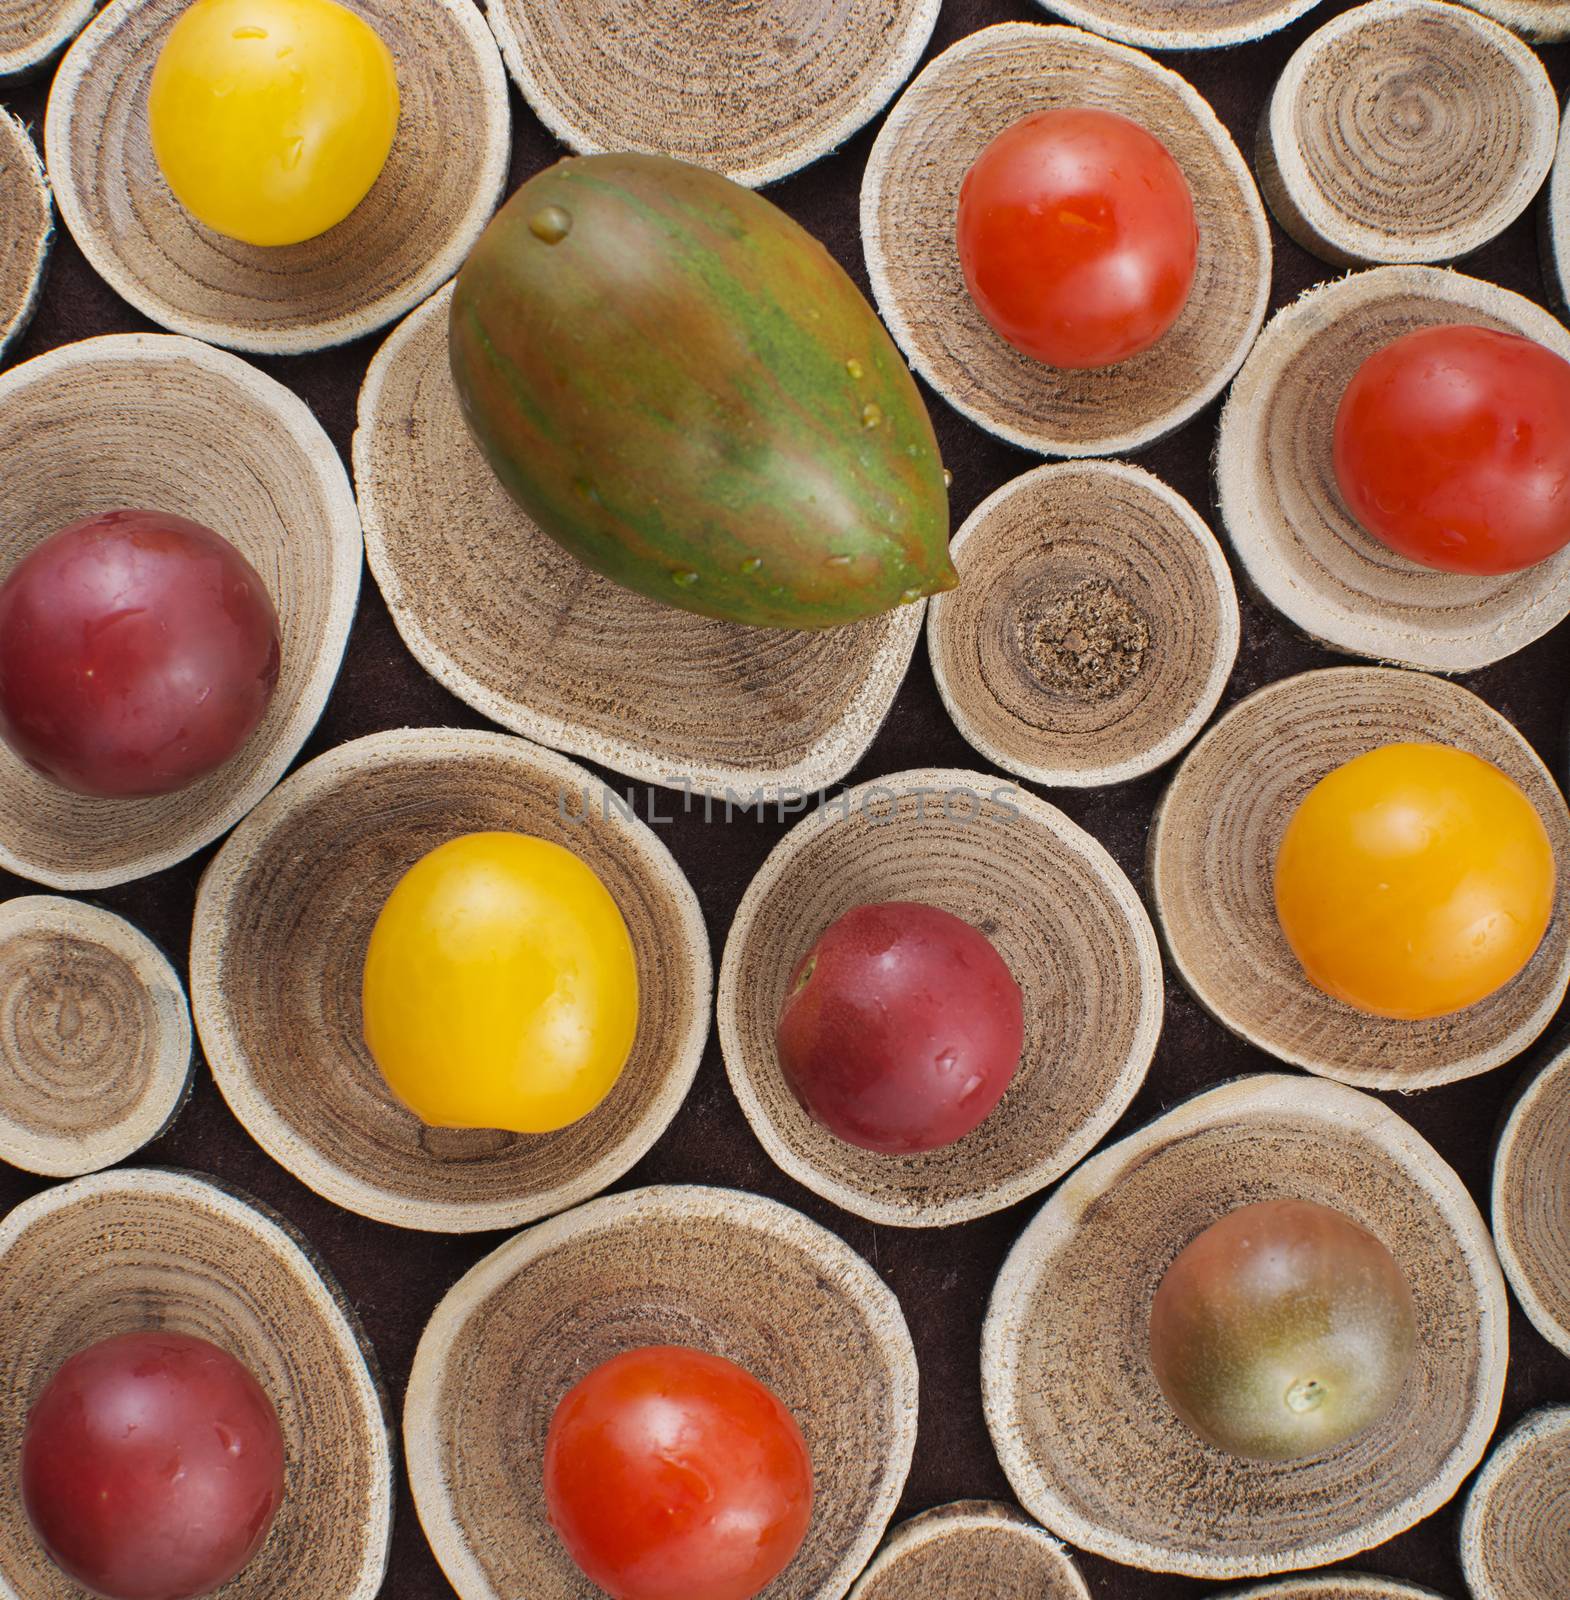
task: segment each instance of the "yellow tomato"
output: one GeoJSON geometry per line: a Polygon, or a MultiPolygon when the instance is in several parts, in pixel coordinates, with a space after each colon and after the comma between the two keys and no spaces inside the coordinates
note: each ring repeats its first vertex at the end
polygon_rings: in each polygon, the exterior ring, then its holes
{"type": "Polygon", "coordinates": [[[614,899],[590,867],[563,846],[520,834],[496,832],[465,835],[435,849],[412,867],[394,888],[373,930],[364,970],[363,1017],[366,1043],[394,1095],[427,1124],[540,1133],[562,1128],[591,1112],[616,1084],[632,1047],[638,1021],[638,976],[631,938],[614,899]]]}
{"type": "Polygon", "coordinates": [[[1552,911],[1556,872],[1552,849],[1539,814],[1517,785],[1503,771],[1474,755],[1444,745],[1393,744],[1369,752],[1334,770],[1311,789],[1288,824],[1275,865],[1275,906],[1285,936],[1309,978],[1321,989],[1368,1013],[1406,1019],[1430,1018],[1462,1010],[1501,988],[1528,963],[1546,931],[1552,911]]]}
{"type": "Polygon", "coordinates": [[[278,246],[313,238],[344,220],[364,199],[386,163],[398,124],[399,96],[394,62],[383,40],[364,19],[331,0],[197,0],[173,27],[156,64],[149,93],[150,130],[155,157],[175,197],[199,220],[221,234],[255,245],[278,246]]]}

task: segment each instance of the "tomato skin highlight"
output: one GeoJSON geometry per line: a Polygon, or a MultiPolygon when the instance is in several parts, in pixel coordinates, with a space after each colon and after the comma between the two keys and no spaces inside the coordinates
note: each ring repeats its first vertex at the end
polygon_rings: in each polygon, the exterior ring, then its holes
{"type": "Polygon", "coordinates": [[[967,288],[983,317],[1004,340],[1020,351],[1056,368],[1101,368],[1127,360],[1154,345],[1175,323],[1188,300],[1197,265],[1199,237],[1192,192],[1182,170],[1158,138],[1126,116],[1086,107],[1046,110],[1030,114],[999,133],[975,160],[960,186],[956,242],[967,288]]]}
{"type": "Polygon", "coordinates": [[[1478,575],[1504,574],[1536,565],[1570,544],[1570,362],[1534,341],[1510,332],[1461,325],[1445,325],[1410,332],[1365,359],[1343,394],[1335,420],[1333,454],[1336,481],[1349,512],[1373,537],[1414,562],[1437,570],[1478,575]]]}
{"type": "Polygon", "coordinates": [[[384,41],[362,17],[332,0],[198,0],[180,18],[166,40],[151,78],[147,111],[155,158],[177,200],[199,221],[225,236],[257,246],[283,246],[315,238],[344,220],[363,200],[384,168],[396,134],[400,109],[396,67],[384,41]]]}
{"type": "Polygon", "coordinates": [[[1433,744],[1395,744],[1369,751],[1329,773],[1306,795],[1286,828],[1275,864],[1274,899],[1283,933],[1311,982],[1329,994],[1374,1015],[1415,1020],[1453,1014],[1489,996],[1514,978],[1534,955],[1552,916],[1556,878],[1554,853],[1540,816],[1520,788],[1497,767],[1468,752],[1433,744]]]}
{"type": "Polygon", "coordinates": [[[750,1600],[791,1563],[806,1536],[813,1502],[813,1468],[796,1420],[765,1385],[728,1360],[691,1349],[658,1345],[629,1351],[597,1367],[561,1399],[548,1432],[543,1468],[548,1517],[580,1570],[615,1600],[750,1600]]]}
{"type": "Polygon", "coordinates": [[[247,1565],[264,1543],[285,1491],[284,1446],[275,1408],[250,1371],[227,1352],[200,1338],[162,1331],[112,1337],[80,1352],[61,1365],[29,1412],[22,1448],[20,1483],[28,1519],[54,1563],[79,1583],[110,1600],[188,1600],[217,1590],[247,1565]]]}
{"type": "Polygon", "coordinates": [[[123,509],[88,518],[62,529],[24,556],[0,587],[0,735],[25,762],[61,786],[86,795],[123,798],[163,795],[185,788],[232,759],[259,725],[273,698],[281,666],[281,624],[262,578],[233,545],[209,528],[165,513],[123,509]]]}
{"type": "Polygon", "coordinates": [[[862,1148],[887,1153],[910,1153],[953,1144],[982,1123],[997,1108],[1017,1070],[1024,1037],[1023,998],[1007,965],[983,933],[946,911],[914,901],[856,906],[832,923],[797,967],[777,1028],[778,1054],[787,1082],[807,1113],[839,1138],[862,1148]]]}
{"type": "Polygon", "coordinates": [[[638,970],[631,937],[613,896],[586,862],[561,845],[520,833],[490,832],[462,836],[437,847],[408,870],[389,896],[373,930],[365,962],[362,990],[363,1037],[392,1094],[429,1126],[501,1129],[518,1133],[548,1133],[577,1121],[601,1103],[618,1081],[635,1041],[638,1022],[638,970]]]}

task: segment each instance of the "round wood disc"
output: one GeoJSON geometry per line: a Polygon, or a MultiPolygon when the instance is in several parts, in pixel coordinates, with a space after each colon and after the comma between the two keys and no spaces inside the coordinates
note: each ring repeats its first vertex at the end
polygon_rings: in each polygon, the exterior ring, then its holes
{"type": "MultiPolygon", "coordinates": [[[[194,1335],[215,1342],[250,1367],[277,1410],[285,1444],[286,1494],[267,1540],[253,1561],[223,1591],[226,1600],[374,1600],[386,1574],[393,1515],[394,1451],[373,1355],[347,1302],[286,1224],[205,1177],[164,1170],[120,1169],[51,1188],[17,1206],[0,1224],[0,1300],[6,1307],[6,1338],[0,1345],[0,1456],[16,1462],[28,1410],[60,1365],[75,1352],[108,1337],[151,1328],[194,1335]]],[[[9,1600],[77,1600],[85,1593],[50,1564],[24,1518],[14,1470],[0,1475],[0,1592],[9,1600]]]]}
{"type": "Polygon", "coordinates": [[[835,149],[881,111],[914,69],[932,34],[941,0],[792,0],[780,5],[693,6],[686,0],[651,0],[631,14],[602,0],[492,0],[487,10],[508,67],[527,103],[556,137],[578,154],[629,151],[665,154],[718,172],[753,188],[789,174],[835,149]]]}
{"type": "Polygon", "coordinates": [[[932,602],[928,617],[928,648],[940,693],[961,734],[993,764],[1047,787],[1103,785],[1125,781],[1162,765],[1191,741],[1214,710],[1235,662],[1239,637],[1238,607],[1229,568],[1212,533],[1187,502],[1150,473],[1125,463],[1099,462],[1042,465],[1005,485],[977,507],[949,546],[962,584],[932,602]]]}
{"type": "Polygon", "coordinates": [[[971,1501],[948,1504],[923,1513],[898,1526],[852,1590],[850,1600],[933,1600],[940,1596],[984,1596],[986,1600],[1090,1600],[1090,1592],[1071,1554],[1058,1541],[1005,1504],[971,1501]]]}
{"type": "Polygon", "coordinates": [[[500,733],[421,728],[372,735],[340,746],[294,773],[228,840],[202,879],[190,954],[192,999],[199,1036],[224,1097],[258,1144],[302,1181],[348,1210],[397,1226],[447,1233],[514,1227],[582,1201],[624,1174],[662,1134],[692,1083],[708,1033],[712,984],[707,936],[692,888],[652,829],[617,807],[590,774],[560,756],[500,733]],[[579,854],[614,896],[632,936],[640,982],[640,1017],[633,1051],[615,1088],[591,1114],[559,1132],[542,1135],[428,1128],[394,1100],[362,1038],[361,981],[371,931],[389,894],[407,869],[436,846],[462,834],[490,830],[516,831],[552,840],[579,854]]]}
{"type": "Polygon", "coordinates": [[[732,1086],[761,1144],[788,1175],[846,1210],[879,1223],[910,1227],[946,1226],[1002,1209],[1045,1187],[1093,1149],[1127,1107],[1143,1081],[1160,1031],[1164,985],[1156,938],[1135,890],[1108,853],[1057,809],[998,776],[963,770],[921,770],[890,775],[823,802],[776,845],[741,901],[726,941],[718,990],[718,1032],[732,1086]],[[857,904],[901,900],[934,904],[976,926],[994,943],[1024,994],[1025,1037],[1020,1066],[1006,1097],[980,1127],[951,1146],[907,1156],[868,1151],[841,1141],[806,1114],[783,1077],[775,1044],[775,1028],[796,967],[829,924],[857,904]]]}
{"type": "Polygon", "coordinates": [[[1192,748],[1160,802],[1150,831],[1147,885],[1172,965],[1198,1001],[1224,1026],[1283,1061],[1363,1088],[1411,1091],[1474,1076],[1514,1058],[1546,1028],[1570,982],[1570,813],[1551,775],[1515,728],[1481,699],[1447,680],[1389,669],[1352,667],[1313,671],[1272,684],[1236,705],[1192,748]],[[1273,898],[1274,863],[1284,829],[1307,791],[1333,769],[1370,749],[1401,741],[1445,743],[1487,758],[1517,782],[1543,819],[1559,867],[1553,921],[1536,953],[1521,974],[1494,995],[1458,1013],[1426,1021],[1381,1018],[1355,1010],[1311,985],[1279,929],[1273,898]]]}
{"type": "Polygon", "coordinates": [[[420,663],[450,691],[510,730],[649,782],[710,794],[812,792],[836,782],[864,755],[904,679],[920,630],[924,601],[848,627],[801,633],[727,624],[662,605],[595,574],[538,529],[504,491],[464,424],[448,362],[449,286],[395,330],[371,365],[361,398],[353,455],[370,565],[403,638],[420,663]]]}
{"type": "Polygon", "coordinates": [[[872,289],[885,320],[913,367],[955,408],[985,429],[1028,450],[1070,457],[1117,454],[1140,449],[1183,424],[1220,393],[1252,345],[1267,310],[1272,260],[1267,218],[1248,167],[1210,105],[1183,78],[1135,50],[1069,27],[1005,22],[966,36],[926,66],[888,115],[869,159],[861,191],[861,226],[872,289]],[[1113,367],[1090,371],[1056,370],[1011,348],[984,321],[965,288],[955,241],[955,212],[961,180],[992,137],[1029,112],[1064,105],[1090,105],[1126,114],[1158,136],[1182,168],[1193,192],[1200,233],[1198,266],[1187,306],[1170,331],[1151,350],[1113,367]]]}
{"type": "Polygon", "coordinates": [[[89,20],[102,0],[0,0],[0,81],[30,76],[50,61],[89,20]]]}
{"type": "Polygon", "coordinates": [[[94,269],[132,306],[166,328],[239,350],[291,355],[337,345],[368,333],[401,316],[457,271],[501,200],[510,157],[510,115],[504,70],[482,14],[471,0],[344,0],[380,34],[395,59],[401,100],[400,124],[389,161],[368,196],[346,220],[317,238],[292,246],[257,247],[221,236],[200,224],[173,198],[152,153],[147,110],[149,80],[164,42],[190,0],[112,0],[70,49],[51,90],[45,136],[46,160],[63,220],[94,269]]]}
{"type": "Polygon", "coordinates": [[[1105,37],[1152,51],[1211,49],[1252,42],[1282,29],[1317,5],[1320,0],[1051,0],[1037,0],[1052,14],[1105,37]]]}
{"type": "Polygon", "coordinates": [[[1542,252],[1549,291],[1561,307],[1570,305],[1570,117],[1562,121],[1558,150],[1549,181],[1543,213],[1542,252]]]}
{"type": "Polygon", "coordinates": [[[1489,16],[1530,41],[1538,43],[1555,43],[1570,39],[1570,5],[1564,0],[1465,0],[1471,7],[1489,16]]]}
{"type": "Polygon", "coordinates": [[[1557,94],[1540,59],[1515,34],[1473,10],[1441,0],[1373,0],[1333,18],[1298,47],[1278,82],[1261,128],[1258,162],[1262,192],[1281,226],[1309,251],[1334,264],[1436,262],[1454,259],[1480,248],[1521,216],[1541,187],[1554,157],[1559,122],[1557,94]]]}
{"type": "Polygon", "coordinates": [[[1025,1509],[1073,1545],[1125,1564],[1219,1581],[1287,1572],[1339,1561],[1380,1544],[1446,1504],[1481,1459],[1499,1413],[1509,1352],[1506,1291],[1486,1227],[1460,1179],[1407,1122],[1373,1098],[1341,1085],[1295,1076],[1265,1074],[1209,1090],[1085,1163],[1059,1187],[1010,1253],[994,1292],[983,1332],[983,1399],[1000,1462],[1025,1509]],[[1388,1418],[1332,1451],[1298,1462],[1266,1463],[1232,1457],[1202,1441],[1170,1408],[1150,1368],[1149,1317],[1154,1294],[1175,1256],[1205,1228],[1240,1205],[1292,1197],[1334,1207],[1377,1235],[1400,1262],[1412,1286],[1418,1317],[1417,1356],[1401,1398],[1388,1418]]]}
{"type": "Polygon", "coordinates": [[[37,306],[54,234],[52,199],[44,169],[25,126],[0,107],[0,357],[25,330],[37,306]]]}
{"type": "Polygon", "coordinates": [[[1570,1405],[1543,1409],[1529,1415],[1496,1448],[1468,1495],[1461,1528],[1462,1565],[1472,1600],[1560,1600],[1570,1589],[1570,1405]]]}
{"type": "Polygon", "coordinates": [[[461,1600],[579,1600],[592,1592],[547,1521],[541,1478],[545,1434],[562,1395],[595,1367],[626,1350],[663,1343],[698,1348],[736,1362],[765,1383],[793,1414],[807,1442],[816,1477],[813,1515],[803,1548],[759,1600],[839,1600],[873,1552],[900,1497],[915,1447],[918,1376],[911,1338],[894,1294],[845,1242],[789,1208],[749,1193],[668,1185],[600,1199],[520,1234],[474,1268],[443,1300],[422,1337],[410,1377],[404,1420],[405,1447],[416,1508],[435,1554],[461,1600]]]}
{"type": "Polygon", "coordinates": [[[81,1175],[120,1162],[162,1132],[174,1118],[188,1093],[192,1066],[192,1030],[184,988],[167,959],[145,935],[115,914],[83,903],[46,896],[24,896],[0,903],[0,1161],[53,1178],[81,1175]]]}
{"type": "Polygon", "coordinates": [[[1491,1213],[1497,1248],[1508,1280],[1528,1318],[1544,1338],[1570,1357],[1570,1189],[1564,1177],[1570,1170],[1570,1049],[1559,1051],[1523,1089],[1501,1130],[1494,1164],[1491,1213]]]}
{"type": "Polygon", "coordinates": [[[1242,369],[1223,410],[1216,454],[1217,503],[1222,522],[1252,584],[1292,622],[1323,643],[1350,654],[1445,672],[1467,671],[1499,660],[1530,643],[1570,613],[1570,550],[1515,575],[1475,576],[1435,571],[1410,562],[1364,532],[1345,509],[1335,481],[1331,447],[1335,416],[1346,386],[1366,357],[1416,328],[1459,322],[1519,332],[1570,359],[1570,331],[1543,308],[1511,292],[1452,271],[1410,266],[1375,268],[1317,287],[1275,315],[1242,369]]]}
{"type": "Polygon", "coordinates": [[[88,890],[126,882],[171,866],[224,833],[279,780],[316,724],[336,678],[355,612],[363,557],[359,521],[349,480],[333,445],[304,402],[287,388],[237,357],[190,339],[140,334],[105,336],[63,346],[0,374],[0,575],[51,534],[80,518],[121,507],[180,514],[212,528],[236,546],[261,575],[280,615],[282,670],[268,714],[241,751],[213,774],[174,795],[131,801],[86,797],[58,788],[0,745],[0,866],[57,889],[88,890]]]}
{"type": "Polygon", "coordinates": [[[1339,1571],[1334,1573],[1268,1583],[1239,1590],[1230,1590],[1215,1600],[1444,1600],[1428,1589],[1375,1575],[1339,1571]]]}

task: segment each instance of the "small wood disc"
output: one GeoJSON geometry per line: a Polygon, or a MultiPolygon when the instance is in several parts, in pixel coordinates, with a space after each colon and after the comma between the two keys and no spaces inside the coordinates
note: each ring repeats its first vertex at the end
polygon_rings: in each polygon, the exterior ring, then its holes
{"type": "Polygon", "coordinates": [[[1501,23],[1527,40],[1540,44],[1555,43],[1570,39],[1570,4],[1565,0],[1465,0],[1468,5],[1501,23]]]}
{"type": "Polygon", "coordinates": [[[404,314],[455,273],[501,200],[510,157],[510,117],[505,73],[483,15],[470,0],[344,0],[371,23],[395,57],[401,101],[400,123],[390,159],[368,196],[347,219],[320,237],[289,247],[256,247],[219,235],[196,221],[173,196],[153,157],[147,110],[149,80],[163,44],[190,0],[112,0],[70,50],[51,87],[44,151],[63,220],[92,266],[131,305],[164,327],[236,349],[277,355],[319,350],[363,336],[404,314]]]}
{"type": "Polygon", "coordinates": [[[1298,47],[1277,84],[1260,130],[1259,169],[1262,192],[1281,226],[1310,252],[1334,264],[1439,262],[1466,255],[1493,239],[1525,211],[1549,174],[1558,134],[1558,98],[1541,60],[1516,35],[1475,11],[1443,0],[1375,0],[1334,17],[1298,47]]]}
{"type": "Polygon", "coordinates": [[[650,1148],[679,1108],[696,1072],[708,1033],[712,984],[708,939],[693,891],[663,843],[582,769],[548,751],[499,733],[421,728],[372,735],[340,746],[294,773],[228,840],[202,879],[192,933],[191,984],[196,1026],[219,1087],[236,1115],[264,1150],[319,1193],[352,1211],[397,1226],[450,1233],[514,1227],[580,1202],[618,1178],[650,1148]],[[362,1040],[361,985],[369,936],[388,896],[407,869],[438,845],[467,832],[518,831],[562,843],[593,868],[617,902],[632,937],[640,980],[640,1018],[633,1051],[616,1086],[592,1114],[546,1136],[428,1128],[393,1099],[362,1040]]]}
{"type": "Polygon", "coordinates": [[[981,504],[955,536],[949,549],[962,579],[959,589],[934,599],[928,614],[928,648],[940,693],[961,734],[992,763],[1046,787],[1120,783],[1163,765],[1191,741],[1214,710],[1231,672],[1239,642],[1239,615],[1230,570],[1212,533],[1187,502],[1150,473],[1122,462],[1043,465],[1008,483],[981,504]]]}
{"type": "Polygon", "coordinates": [[[1550,291],[1561,307],[1570,306],[1570,117],[1562,121],[1558,150],[1549,180],[1543,213],[1542,240],[1544,265],[1550,291]]]}
{"type": "Polygon", "coordinates": [[[1038,453],[1075,457],[1119,454],[1139,449],[1180,426],[1217,396],[1247,355],[1268,309],[1272,255],[1266,215],[1247,165],[1211,107],[1183,78],[1137,51],[1074,28],[1005,22],[971,33],[928,64],[889,113],[869,158],[861,193],[861,225],[871,285],[884,319],[912,365],[956,409],[995,435],[1038,453]],[[1183,169],[1193,192],[1200,233],[1198,264],[1188,303],[1174,326],[1151,350],[1113,367],[1085,372],[1054,369],[1010,347],[985,322],[964,285],[955,239],[955,213],[961,181],[986,143],[1029,112],[1065,105],[1099,107],[1128,115],[1158,137],[1183,169]]]}
{"type": "Polygon", "coordinates": [[[1052,14],[1102,36],[1134,46],[1155,51],[1203,50],[1253,42],[1285,27],[1317,5],[1320,0],[1050,0],[1037,0],[1052,14]]]}
{"type": "Polygon", "coordinates": [[[578,154],[630,151],[664,154],[714,170],[752,188],[772,182],[831,152],[880,112],[913,71],[932,34],[941,0],[793,0],[781,5],[694,6],[686,0],[656,0],[629,14],[603,0],[490,0],[489,17],[508,67],[527,103],[556,137],[578,154]]]}
{"type": "Polygon", "coordinates": [[[396,329],[372,364],[361,397],[353,458],[371,568],[407,646],[436,680],[485,715],[516,732],[647,781],[717,796],[730,789],[772,800],[789,790],[812,792],[834,783],[864,755],[902,683],[919,635],[924,601],[848,627],[801,633],[731,625],[661,605],[592,572],[538,529],[504,491],[464,425],[448,363],[449,286],[396,329]]]}
{"type": "MultiPolygon", "coordinates": [[[[372,1353],[346,1301],[288,1225],[207,1178],[168,1170],[120,1169],[54,1187],[19,1204],[0,1224],[0,1302],[6,1306],[6,1337],[0,1344],[0,1458],[16,1462],[28,1411],[59,1366],[74,1353],[105,1338],[153,1328],[206,1338],[249,1366],[277,1410],[286,1448],[286,1494],[267,1540],[252,1562],[222,1591],[227,1600],[374,1600],[386,1574],[393,1515],[394,1449],[372,1353]]],[[[14,1469],[0,1475],[0,1592],[9,1600],[78,1600],[85,1593],[50,1563],[25,1519],[14,1469]]]]}
{"type": "Polygon", "coordinates": [[[180,978],[157,947],[135,927],[107,910],[50,896],[26,896],[0,903],[0,1161],[50,1177],[74,1177],[120,1162],[164,1131],[189,1092],[193,1056],[190,1015],[180,978]]]}
{"type": "Polygon", "coordinates": [[[137,334],[107,336],[65,345],[0,374],[0,576],[52,533],[81,518],[117,508],[149,509],[186,516],[215,530],[235,545],[259,572],[277,608],[282,628],[282,672],[268,714],[240,752],[208,778],[170,796],[130,801],[86,797],[58,788],[0,745],[0,866],[54,888],[90,891],[163,870],[225,833],[279,780],[316,724],[335,681],[356,609],[363,545],[349,478],[329,438],[301,398],[245,361],[187,338],[137,334]]]}
{"type": "Polygon", "coordinates": [[[1525,1087],[1512,1108],[1500,1134],[1493,1172],[1491,1215],[1496,1243],[1507,1278],[1528,1318],[1544,1338],[1570,1357],[1570,1189],[1564,1177],[1570,1170],[1570,1049],[1561,1050],[1525,1087]]]}
{"type": "Polygon", "coordinates": [[[1334,420],[1345,388],[1366,357],[1419,327],[1463,323],[1522,333],[1570,360],[1570,332],[1543,308],[1511,292],[1452,271],[1409,265],[1375,268],[1316,287],[1274,316],[1239,374],[1223,411],[1216,455],[1217,503],[1223,525],[1253,586],[1292,622],[1336,651],[1437,671],[1461,672],[1489,664],[1526,646],[1570,613],[1570,550],[1515,575],[1475,576],[1436,571],[1411,562],[1368,535],[1346,511],[1336,484],[1332,454],[1334,420]]]}
{"type": "Polygon", "coordinates": [[[892,1226],[943,1227],[1003,1209],[1051,1183],[1095,1146],[1122,1114],[1143,1082],[1160,1030],[1164,996],[1158,947],[1148,918],[1130,882],[1100,844],[1055,808],[996,776],[961,770],[921,770],[889,775],[825,801],[776,845],[741,901],[726,941],[716,1002],[719,1035],[731,1084],[760,1142],[787,1174],[849,1212],[892,1226]],[[1006,1097],[979,1128],[949,1147],[910,1155],[889,1155],[849,1145],[811,1119],[790,1090],[779,1065],[774,1034],[795,968],[830,923],[858,904],[902,900],[933,904],[964,919],[991,939],[1024,993],[1025,1039],[1019,1068],[1006,1097]]]}
{"type": "Polygon", "coordinates": [[[1431,1590],[1380,1576],[1342,1571],[1260,1585],[1241,1590],[1231,1590],[1214,1600],[1444,1600],[1431,1590]]]}
{"type": "Polygon", "coordinates": [[[941,1596],[983,1597],[987,1600],[1090,1600],[1090,1592],[1071,1554],[1056,1539],[1002,1503],[971,1501],[948,1504],[923,1513],[898,1526],[852,1590],[849,1600],[934,1600],[941,1596]]]}
{"type": "Polygon", "coordinates": [[[32,141],[24,125],[0,107],[0,356],[27,329],[40,294],[54,233],[53,208],[47,177],[32,141]]]}
{"type": "Polygon", "coordinates": [[[0,0],[0,81],[30,76],[49,62],[90,19],[102,0],[0,0]]]}
{"type": "Polygon", "coordinates": [[[1198,1001],[1224,1026],[1283,1061],[1363,1088],[1411,1091],[1474,1076],[1514,1058],[1545,1029],[1570,983],[1570,813],[1550,774],[1516,729],[1481,699],[1447,680],[1389,669],[1350,667],[1314,671],[1276,682],[1242,701],[1213,726],[1186,757],[1159,804],[1150,832],[1147,880],[1157,921],[1175,969],[1198,1001]],[[1311,985],[1280,930],[1273,899],[1274,862],[1285,828],[1307,791],[1334,768],[1373,748],[1405,741],[1442,743],[1473,752],[1498,766],[1520,786],[1543,820],[1559,866],[1553,920],[1536,953],[1521,974],[1495,994],[1458,1013],[1422,1022],[1384,1018],[1358,1011],[1311,985]]]}
{"type": "Polygon", "coordinates": [[[1481,1459],[1499,1414],[1508,1355],[1508,1310],[1504,1283],[1484,1222],[1458,1176],[1402,1118],[1371,1097],[1337,1084],[1295,1076],[1263,1074],[1207,1091],[1086,1162],[1057,1189],[1007,1257],[983,1330],[982,1371],[985,1414],[1004,1470],[1025,1509],[1070,1544],[1124,1564],[1228,1581],[1320,1566],[1379,1545],[1446,1504],[1481,1459]],[[1149,1323],[1152,1298],[1174,1258],[1204,1229],[1240,1205],[1293,1197],[1335,1208],[1377,1235],[1398,1259],[1412,1287],[1418,1318],[1417,1354],[1402,1395],[1390,1416],[1334,1450],[1296,1462],[1257,1462],[1231,1456],[1202,1441],[1170,1408],[1150,1368],[1149,1323]]]}
{"type": "Polygon", "coordinates": [[[812,1457],[816,1491],[811,1525],[797,1557],[759,1600],[840,1600],[875,1548],[901,1495],[916,1441],[918,1375],[914,1351],[897,1299],[863,1259],[839,1238],[779,1203],[726,1189],[672,1186],[637,1190],[592,1202],[514,1238],[475,1267],[443,1300],[422,1337],[411,1372],[404,1418],[405,1447],[415,1504],[436,1557],[462,1600],[580,1600],[593,1592],[547,1521],[541,1477],[548,1424],[565,1392],[603,1362],[629,1349],[665,1344],[697,1348],[736,1362],[770,1387],[799,1423],[812,1457]]]}
{"type": "Polygon", "coordinates": [[[1561,1406],[1533,1412],[1498,1445],[1468,1495],[1461,1528],[1462,1566],[1473,1600],[1559,1600],[1570,1591],[1570,1407],[1561,1406]]]}

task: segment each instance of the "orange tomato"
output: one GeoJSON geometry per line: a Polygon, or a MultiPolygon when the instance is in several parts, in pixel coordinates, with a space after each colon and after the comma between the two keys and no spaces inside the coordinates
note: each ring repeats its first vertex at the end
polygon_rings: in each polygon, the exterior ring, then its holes
{"type": "Polygon", "coordinates": [[[1311,789],[1288,824],[1275,864],[1275,908],[1286,939],[1314,985],[1360,1010],[1387,1017],[1421,1019],[1456,1013],[1500,989],[1525,967],[1545,934],[1552,911],[1557,870],[1547,832],[1532,804],[1508,775],[1476,755],[1436,744],[1403,743],[1377,748],[1335,769],[1311,789]]]}

